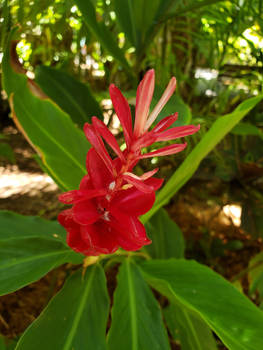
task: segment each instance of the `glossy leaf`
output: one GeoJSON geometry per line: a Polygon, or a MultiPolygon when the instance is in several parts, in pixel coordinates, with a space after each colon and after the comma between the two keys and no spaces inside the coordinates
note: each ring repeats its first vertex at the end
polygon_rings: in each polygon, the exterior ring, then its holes
{"type": "Polygon", "coordinates": [[[3,84],[5,89],[11,100],[11,104],[13,111],[13,118],[19,128],[30,141],[38,152],[44,164],[48,169],[50,173],[55,180],[63,189],[68,190],[77,188],[82,177],[86,174],[85,163],[86,153],[89,147],[89,145],[83,133],[74,125],[69,116],[48,99],[43,99],[36,96],[43,96],[43,92],[35,85],[27,79],[26,75],[16,72],[13,67],[17,70],[21,70],[14,55],[11,58],[9,48],[14,53],[15,47],[10,45],[13,32],[10,37],[9,44],[3,59],[3,84]]]}
{"type": "Polygon", "coordinates": [[[70,277],[66,282],[63,288],[51,301],[35,322],[28,328],[19,341],[16,350],[44,350],[48,349],[53,350],[83,350],[87,349],[98,350],[106,350],[105,334],[109,308],[109,299],[106,287],[106,281],[103,269],[98,264],[88,268],[83,277],[80,269],[70,277]]]}
{"type": "Polygon", "coordinates": [[[103,47],[107,49],[110,54],[116,59],[125,67],[130,71],[130,67],[126,59],[122,50],[118,47],[117,40],[113,36],[113,35],[104,23],[103,21],[98,21],[97,18],[96,11],[91,0],[75,0],[76,4],[82,13],[84,21],[90,30],[96,37],[103,47]]]}
{"type": "Polygon", "coordinates": [[[164,314],[170,333],[174,336],[180,340],[181,350],[216,350],[217,346],[214,338],[211,331],[207,325],[199,316],[196,312],[194,312],[182,304],[178,302],[175,305],[171,305],[164,309],[164,314]]]}
{"type": "Polygon", "coordinates": [[[253,97],[243,102],[231,113],[218,118],[214,123],[210,129],[204,136],[200,142],[199,142],[181,165],[175,172],[166,184],[160,191],[157,196],[155,204],[149,212],[142,217],[142,221],[145,222],[161,207],[167,203],[170,199],[192,176],[198,168],[200,163],[207,155],[243,117],[249,113],[262,99],[263,95],[253,97]]]}
{"type": "Polygon", "coordinates": [[[263,313],[254,304],[227,281],[219,275],[208,268],[194,261],[189,261],[181,259],[178,260],[172,259],[170,260],[155,260],[143,263],[142,268],[145,278],[151,286],[169,298],[170,302],[175,302],[179,301],[181,304],[198,313],[201,317],[221,339],[226,346],[231,350],[254,350],[263,348],[262,328],[263,320],[263,313]]]}
{"type": "Polygon", "coordinates": [[[98,103],[92,94],[88,86],[80,82],[63,71],[46,66],[38,66],[36,70],[36,81],[43,91],[63,110],[71,117],[72,121],[78,124],[82,128],[85,122],[91,122],[91,117],[93,116],[102,117],[102,112],[98,103]]]}
{"type": "Polygon", "coordinates": [[[141,273],[137,266],[128,258],[127,258],[121,267],[118,277],[118,284],[114,296],[114,303],[112,311],[112,321],[110,330],[108,336],[108,344],[109,350],[125,349],[128,350],[146,350],[169,349],[168,338],[162,320],[160,308],[151,291],[142,277],[141,273]]]}
{"type": "Polygon", "coordinates": [[[36,217],[28,217],[5,211],[0,213],[0,295],[7,294],[39,279],[52,269],[66,262],[80,263],[83,259],[82,255],[74,252],[65,244],[65,231],[58,223],[49,221],[36,217]]]}
{"type": "Polygon", "coordinates": [[[151,219],[146,225],[146,229],[148,236],[152,241],[152,243],[144,248],[152,257],[156,259],[175,258],[182,258],[184,255],[184,251],[185,247],[183,235],[180,229],[174,221],[170,219],[169,215],[167,213],[164,209],[160,209],[151,219]]]}

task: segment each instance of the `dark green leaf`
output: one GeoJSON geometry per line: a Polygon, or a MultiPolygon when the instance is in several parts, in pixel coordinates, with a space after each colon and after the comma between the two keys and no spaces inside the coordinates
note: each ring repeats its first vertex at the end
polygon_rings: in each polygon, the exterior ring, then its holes
{"type": "Polygon", "coordinates": [[[73,350],[86,350],[90,349],[95,350],[106,350],[105,334],[109,308],[109,299],[106,287],[106,281],[103,269],[98,264],[87,269],[84,278],[80,269],[67,280],[63,288],[51,301],[35,322],[29,327],[21,338],[17,346],[16,350],[73,350]]]}
{"type": "Polygon", "coordinates": [[[0,295],[7,294],[39,279],[52,269],[66,262],[81,263],[83,256],[72,251],[65,243],[65,231],[58,223],[49,221],[36,217],[28,217],[5,211],[0,213],[0,295]]]}
{"type": "Polygon", "coordinates": [[[194,312],[181,303],[177,302],[177,303],[168,307],[164,309],[164,315],[169,329],[172,335],[174,335],[179,339],[181,346],[181,350],[216,350],[217,346],[214,338],[211,331],[207,325],[200,317],[196,312],[194,312]]]}
{"type": "Polygon", "coordinates": [[[90,122],[92,116],[102,117],[102,112],[96,100],[92,95],[88,86],[78,81],[66,73],[60,70],[45,66],[38,66],[36,70],[36,81],[43,91],[67,113],[71,117],[72,121],[78,124],[81,128],[85,122],[90,122]]]}
{"type": "Polygon", "coordinates": [[[83,132],[78,129],[64,112],[49,100],[37,97],[41,92],[38,87],[29,82],[25,75],[17,73],[12,68],[18,64],[14,56],[10,57],[10,53],[9,49],[11,41],[12,33],[9,42],[9,46],[5,53],[3,61],[3,81],[5,89],[12,101],[13,111],[13,116],[20,128],[30,140],[39,153],[44,164],[49,170],[50,173],[63,189],[69,190],[78,188],[81,178],[86,174],[85,163],[86,153],[89,147],[89,144],[86,139],[83,132]]]}
{"type": "Polygon", "coordinates": [[[14,153],[12,149],[8,144],[0,142],[0,158],[4,158],[8,160],[12,163],[15,163],[15,157],[14,153]]]}
{"type": "Polygon", "coordinates": [[[263,140],[263,133],[259,128],[252,124],[243,122],[239,122],[232,130],[231,133],[235,134],[236,135],[253,135],[261,137],[263,140]]]}
{"type": "Polygon", "coordinates": [[[127,258],[121,267],[118,277],[118,285],[114,295],[114,303],[112,311],[112,322],[108,337],[109,350],[117,350],[121,349],[132,350],[161,350],[169,349],[168,338],[162,320],[160,309],[151,291],[143,279],[139,270],[136,265],[127,258]]]}
{"type": "Polygon", "coordinates": [[[165,210],[161,209],[156,213],[146,225],[146,229],[148,235],[152,241],[152,244],[148,246],[145,246],[145,248],[153,258],[159,259],[166,258],[182,258],[184,255],[184,247],[185,249],[184,239],[181,230],[173,220],[171,220],[169,216],[165,210]]]}
{"type": "Polygon", "coordinates": [[[171,259],[169,260],[155,260],[143,263],[142,268],[145,277],[152,287],[168,297],[171,302],[178,301],[185,306],[199,314],[203,319],[221,339],[230,350],[255,350],[263,348],[262,326],[263,322],[263,313],[247,298],[243,295],[233,286],[219,275],[208,268],[194,261],[180,260],[171,259]]]}

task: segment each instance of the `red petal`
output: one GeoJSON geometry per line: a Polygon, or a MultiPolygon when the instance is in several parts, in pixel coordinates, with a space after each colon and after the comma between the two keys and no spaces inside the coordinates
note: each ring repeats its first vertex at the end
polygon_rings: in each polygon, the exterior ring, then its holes
{"type": "Polygon", "coordinates": [[[90,180],[90,176],[88,174],[86,175],[85,175],[82,179],[80,183],[79,189],[81,190],[85,190],[92,189],[92,185],[90,180]]]}
{"type": "Polygon", "coordinates": [[[114,108],[122,126],[126,142],[127,148],[130,148],[132,136],[132,120],[131,113],[129,105],[127,101],[118,88],[113,84],[111,84],[109,88],[110,95],[113,105],[114,108]]]}
{"type": "Polygon", "coordinates": [[[73,215],[73,211],[72,209],[68,209],[63,211],[58,215],[58,220],[61,225],[64,226],[67,231],[70,229],[78,229],[79,225],[74,221],[73,215]]]}
{"type": "Polygon", "coordinates": [[[140,155],[139,158],[141,159],[158,156],[162,156],[174,154],[180,152],[186,148],[187,144],[188,143],[183,143],[185,144],[176,144],[167,146],[155,151],[145,154],[140,155]]]}
{"type": "Polygon", "coordinates": [[[119,191],[113,199],[111,203],[111,207],[115,207],[129,215],[135,216],[139,216],[144,214],[150,210],[154,203],[155,199],[155,193],[153,192],[149,193],[145,193],[139,190],[134,187],[124,190],[119,191]]]}
{"type": "Polygon", "coordinates": [[[149,146],[155,142],[156,142],[157,138],[157,137],[154,133],[150,132],[146,132],[145,134],[140,137],[135,141],[133,142],[132,149],[135,152],[139,150],[144,147],[148,147],[149,146]]]}
{"type": "Polygon", "coordinates": [[[100,136],[98,134],[93,126],[87,123],[85,123],[84,128],[84,132],[86,136],[89,141],[93,146],[105,164],[109,171],[113,174],[114,172],[114,168],[112,160],[109,155],[100,136]]]}
{"type": "Polygon", "coordinates": [[[175,127],[160,133],[156,134],[157,138],[157,141],[165,141],[172,140],[178,138],[187,136],[193,134],[199,130],[200,129],[200,125],[196,126],[192,125],[187,125],[189,126],[185,126],[175,127]]]}
{"type": "Polygon", "coordinates": [[[119,244],[123,249],[131,251],[138,250],[144,245],[150,244],[152,242],[148,238],[144,227],[141,223],[136,217],[127,215],[120,211],[116,210],[112,214],[113,216],[109,223],[109,224],[117,233],[116,238],[119,244]]]}
{"type": "Polygon", "coordinates": [[[75,190],[69,191],[60,195],[59,194],[59,199],[62,203],[67,204],[72,204],[76,202],[84,200],[89,199],[100,196],[106,195],[107,191],[104,189],[92,189],[90,190],[82,190],[84,191],[79,190],[75,190]]]}
{"type": "Polygon", "coordinates": [[[98,132],[104,139],[115,152],[122,161],[125,162],[125,159],[123,155],[122,151],[121,151],[117,141],[114,136],[104,123],[101,121],[96,117],[92,117],[92,122],[94,126],[98,132]]]}
{"type": "Polygon", "coordinates": [[[137,89],[136,100],[135,124],[134,127],[134,135],[136,138],[142,135],[149,112],[150,107],[154,90],[155,78],[155,74],[153,69],[149,70],[149,72],[148,70],[143,79],[140,83],[137,89]]]}
{"type": "Polygon", "coordinates": [[[87,255],[96,255],[96,254],[89,254],[90,252],[90,248],[83,240],[79,231],[80,230],[72,230],[68,231],[67,239],[67,243],[74,251],[87,255]]]}
{"type": "Polygon", "coordinates": [[[90,247],[90,251],[92,251],[93,255],[106,254],[110,254],[114,252],[118,249],[118,245],[117,241],[115,237],[115,232],[112,232],[112,228],[108,224],[102,220],[100,220],[93,225],[83,226],[81,228],[81,236],[86,245],[90,247]]]}
{"type": "Polygon", "coordinates": [[[163,131],[172,125],[178,118],[178,112],[177,112],[172,115],[168,116],[164,118],[159,122],[157,124],[152,130],[152,131],[156,132],[160,132],[163,131]]]}
{"type": "Polygon", "coordinates": [[[145,193],[150,193],[154,191],[154,188],[151,186],[145,184],[143,180],[140,179],[140,178],[133,174],[129,173],[130,174],[126,173],[122,175],[123,179],[129,183],[130,184],[134,186],[139,190],[145,193]]]}
{"type": "Polygon", "coordinates": [[[93,187],[99,189],[108,189],[109,184],[113,181],[114,181],[114,178],[105,165],[105,164],[94,149],[93,148],[88,151],[87,158],[87,168],[91,181],[93,187]]]}
{"type": "Polygon", "coordinates": [[[94,203],[90,200],[85,200],[87,201],[82,201],[75,204],[73,208],[74,220],[78,223],[84,225],[89,225],[95,222],[99,219],[101,215],[98,211],[94,203]]]}

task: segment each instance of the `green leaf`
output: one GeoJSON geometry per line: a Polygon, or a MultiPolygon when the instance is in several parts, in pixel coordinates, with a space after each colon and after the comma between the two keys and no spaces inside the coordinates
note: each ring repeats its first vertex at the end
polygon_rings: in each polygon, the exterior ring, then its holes
{"type": "Polygon", "coordinates": [[[158,194],[153,208],[146,214],[142,217],[142,221],[145,223],[158,209],[167,203],[170,199],[192,176],[198,168],[200,163],[207,155],[225,136],[235,125],[259,103],[262,99],[263,95],[253,97],[243,102],[231,113],[218,118],[214,123],[210,129],[204,136],[200,142],[199,142],[181,165],[158,194]]]}
{"type": "Polygon", "coordinates": [[[75,2],[82,13],[84,21],[88,27],[96,37],[103,47],[105,47],[111,55],[121,63],[126,69],[130,70],[130,67],[126,59],[122,50],[118,46],[117,42],[114,38],[113,35],[101,19],[101,21],[97,21],[96,11],[93,5],[91,0],[75,0],[75,2]]]}
{"type": "Polygon", "coordinates": [[[78,124],[81,128],[85,122],[90,122],[92,116],[102,117],[102,112],[98,103],[92,94],[88,86],[80,82],[66,73],[60,70],[45,66],[38,66],[36,69],[36,81],[43,91],[63,110],[71,117],[72,121],[78,124]]]}
{"type": "Polygon", "coordinates": [[[248,271],[249,269],[248,277],[250,284],[249,291],[250,295],[254,293],[258,290],[259,294],[261,300],[263,300],[263,252],[261,252],[251,259],[249,264],[248,271]]]}
{"type": "Polygon", "coordinates": [[[30,283],[36,281],[52,269],[66,262],[79,263],[83,260],[83,256],[72,251],[65,243],[65,231],[58,223],[49,221],[36,217],[28,217],[5,211],[0,211],[0,295],[7,294],[25,286],[30,283]]]}
{"type": "Polygon", "coordinates": [[[211,331],[207,325],[200,317],[197,313],[191,310],[182,304],[178,302],[164,309],[164,314],[169,330],[173,336],[175,335],[179,339],[181,346],[181,350],[216,350],[217,346],[214,338],[211,331]]]}
{"type": "Polygon", "coordinates": [[[15,162],[15,157],[14,152],[10,146],[10,145],[1,142],[0,145],[0,158],[4,158],[8,160],[12,163],[14,164],[15,162]]]}
{"type": "Polygon", "coordinates": [[[171,259],[167,261],[163,260],[155,260],[143,263],[142,268],[145,278],[151,286],[167,297],[172,302],[179,302],[188,308],[198,313],[201,317],[218,336],[230,350],[255,350],[263,348],[262,328],[263,320],[263,313],[248,299],[226,280],[210,269],[194,261],[180,260],[171,259]]]}
{"type": "Polygon", "coordinates": [[[262,138],[263,140],[263,133],[259,128],[252,124],[243,122],[240,122],[235,126],[231,132],[232,134],[245,136],[250,135],[258,136],[262,138]]]}
{"type": "Polygon", "coordinates": [[[35,322],[28,328],[19,341],[16,350],[47,350],[83,350],[87,349],[98,350],[106,349],[105,334],[109,308],[109,298],[107,292],[105,275],[103,269],[98,265],[94,265],[87,270],[83,278],[81,269],[79,270],[68,279],[63,288],[51,301],[35,322]]]}
{"type": "MultiPolygon", "coordinates": [[[[83,133],[74,125],[69,116],[48,99],[40,99],[38,96],[42,94],[38,87],[30,82],[24,74],[16,73],[13,69],[18,64],[13,55],[11,58],[9,49],[14,32],[12,32],[9,39],[9,44],[3,59],[3,84],[6,91],[10,98],[13,111],[13,116],[16,122],[25,135],[35,147],[40,155],[43,162],[56,182],[65,190],[70,190],[78,187],[81,179],[86,173],[85,164],[86,153],[89,147],[89,145],[83,133]]],[[[15,49],[13,45],[12,49],[12,53],[15,49]]]]}
{"type": "Polygon", "coordinates": [[[162,320],[160,309],[151,291],[142,277],[139,269],[128,257],[121,266],[118,278],[118,284],[114,296],[114,303],[112,311],[112,321],[110,330],[108,336],[108,342],[109,350],[125,349],[128,350],[149,350],[170,349],[167,336],[162,320]]]}
{"type": "Polygon", "coordinates": [[[185,247],[183,235],[180,229],[175,222],[171,220],[167,212],[163,209],[161,209],[147,222],[146,226],[146,230],[148,235],[152,242],[149,246],[145,246],[145,248],[153,258],[157,259],[170,258],[182,258],[184,255],[184,251],[185,247]]]}

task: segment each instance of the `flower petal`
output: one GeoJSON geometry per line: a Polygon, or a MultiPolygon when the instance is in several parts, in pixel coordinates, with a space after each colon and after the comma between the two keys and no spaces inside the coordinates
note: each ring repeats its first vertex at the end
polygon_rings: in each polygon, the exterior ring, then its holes
{"type": "Polygon", "coordinates": [[[143,192],[134,187],[128,189],[119,191],[113,199],[111,203],[111,207],[115,207],[129,215],[134,216],[139,216],[144,214],[149,211],[152,207],[154,203],[155,199],[155,192],[147,193],[143,192]]]}
{"type": "Polygon", "coordinates": [[[94,128],[94,126],[87,123],[85,123],[84,128],[84,132],[86,136],[89,141],[93,146],[105,164],[109,171],[113,174],[114,172],[114,167],[113,162],[108,153],[101,138],[94,128]]]}
{"type": "Polygon", "coordinates": [[[136,217],[127,215],[121,211],[115,210],[112,214],[112,218],[108,224],[117,232],[116,238],[120,246],[124,249],[130,251],[138,250],[143,246],[151,243],[151,240],[148,239],[145,229],[141,222],[136,217]]]}
{"type": "Polygon", "coordinates": [[[90,177],[87,173],[82,179],[80,183],[79,189],[81,190],[85,190],[92,189],[92,184],[90,178],[90,177]]]}
{"type": "Polygon", "coordinates": [[[195,133],[196,132],[200,129],[200,125],[196,126],[192,125],[187,125],[189,126],[185,126],[175,127],[162,132],[156,134],[157,138],[157,141],[165,141],[172,140],[178,138],[184,137],[195,133]]]}
{"type": "Polygon", "coordinates": [[[104,189],[91,189],[89,190],[75,190],[69,191],[60,195],[59,194],[59,199],[62,203],[67,204],[71,204],[84,200],[90,199],[96,197],[105,195],[108,192],[104,189]]]}
{"type": "Polygon", "coordinates": [[[127,101],[118,88],[113,84],[111,84],[109,88],[110,95],[114,109],[115,109],[117,116],[123,128],[124,135],[126,142],[127,148],[130,148],[132,136],[132,120],[131,113],[129,105],[127,101]]]}
{"type": "Polygon", "coordinates": [[[139,190],[145,193],[150,193],[154,191],[154,189],[153,187],[146,184],[145,184],[143,180],[142,180],[137,176],[131,173],[124,173],[122,176],[124,180],[128,182],[130,184],[134,186],[139,190]]]}
{"type": "Polygon", "coordinates": [[[115,152],[118,157],[123,161],[121,162],[125,162],[125,159],[123,154],[122,151],[121,151],[117,141],[114,136],[104,123],[96,117],[92,117],[92,122],[94,126],[97,131],[104,139],[108,144],[115,152]]]}
{"type": "Polygon", "coordinates": [[[156,142],[157,138],[157,136],[152,132],[148,132],[146,133],[140,137],[135,141],[133,142],[132,147],[132,151],[136,152],[137,151],[144,147],[147,147],[151,145],[156,142]]]}
{"type": "Polygon", "coordinates": [[[112,232],[112,228],[107,223],[101,220],[92,225],[82,226],[80,231],[82,239],[86,245],[90,247],[90,254],[88,255],[110,254],[116,251],[119,248],[116,238],[115,232],[112,232]]]}
{"type": "Polygon", "coordinates": [[[93,187],[99,189],[103,189],[101,188],[107,189],[109,185],[113,180],[114,182],[114,178],[105,165],[105,164],[95,150],[95,149],[91,148],[88,152],[87,156],[87,160],[86,163],[89,176],[93,187]]]}
{"type": "Polygon", "coordinates": [[[174,91],[176,87],[176,78],[174,77],[172,77],[168,85],[156,106],[154,108],[149,116],[145,125],[144,131],[148,130],[149,128],[157,117],[174,92],[174,91]]]}
{"type": "Polygon", "coordinates": [[[178,112],[177,112],[173,114],[164,118],[159,122],[157,124],[152,130],[154,132],[159,132],[163,131],[172,125],[178,118],[178,112]]]}
{"type": "Polygon", "coordinates": [[[140,83],[137,90],[136,99],[135,123],[134,128],[134,136],[137,138],[142,135],[144,130],[150,107],[153,95],[154,90],[155,78],[155,74],[153,69],[149,70],[149,72],[148,70],[143,79],[140,83]]]}
{"type": "Polygon", "coordinates": [[[183,143],[185,144],[177,144],[171,145],[161,148],[158,150],[148,153],[140,155],[139,158],[142,159],[152,157],[169,155],[174,154],[180,152],[186,148],[187,144],[188,143],[183,143]]]}
{"type": "Polygon", "coordinates": [[[101,215],[98,211],[95,205],[92,200],[86,200],[77,203],[73,206],[73,210],[74,220],[78,223],[84,225],[89,225],[95,222],[99,219],[101,215]]]}

